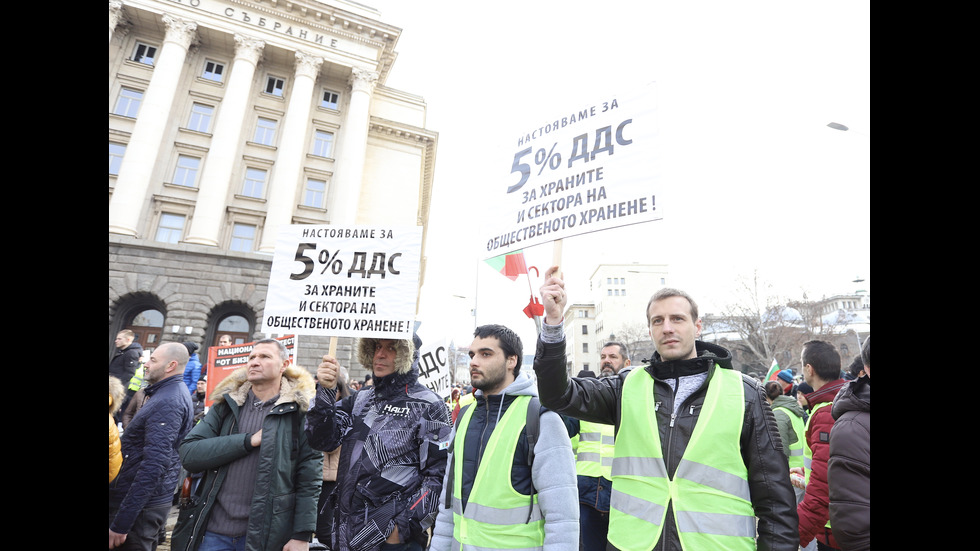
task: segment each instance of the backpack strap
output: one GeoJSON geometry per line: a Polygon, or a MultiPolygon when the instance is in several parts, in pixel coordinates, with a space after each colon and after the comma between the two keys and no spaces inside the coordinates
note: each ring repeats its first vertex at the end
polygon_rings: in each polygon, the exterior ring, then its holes
{"type": "MultiPolygon", "coordinates": [[[[534,459],[534,450],[540,431],[540,421],[541,407],[538,397],[532,395],[528,404],[525,431],[528,446],[527,459],[527,463],[529,470],[532,468],[534,459]]],[[[533,484],[533,477],[531,478],[532,488],[528,517],[525,524],[530,522],[533,511],[533,497],[537,492],[533,484]]]]}

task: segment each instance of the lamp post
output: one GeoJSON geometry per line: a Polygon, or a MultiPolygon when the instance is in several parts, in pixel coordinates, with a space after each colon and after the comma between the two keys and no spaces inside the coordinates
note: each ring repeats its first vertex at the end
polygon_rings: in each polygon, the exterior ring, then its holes
{"type": "MultiPolygon", "coordinates": [[[[857,328],[855,328],[855,333],[858,345],[858,354],[860,354],[862,345],[859,333],[857,328]]],[[[865,280],[859,276],[855,276],[857,277],[851,282],[858,284],[864,282],[865,280]]],[[[862,290],[856,289],[856,294],[860,299],[862,290]]]]}

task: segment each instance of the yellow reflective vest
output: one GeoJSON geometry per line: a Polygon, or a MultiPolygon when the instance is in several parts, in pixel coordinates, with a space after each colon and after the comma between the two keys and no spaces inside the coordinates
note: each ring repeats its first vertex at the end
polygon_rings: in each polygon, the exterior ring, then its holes
{"type": "Polygon", "coordinates": [[[596,478],[601,477],[611,480],[611,475],[615,441],[614,426],[584,421],[580,421],[578,435],[579,440],[576,452],[576,471],[578,475],[596,478]]]}
{"type": "Polygon", "coordinates": [[[799,467],[804,467],[805,429],[803,419],[789,409],[784,407],[775,407],[772,411],[781,410],[790,419],[792,431],[798,436],[796,442],[788,445],[788,463],[790,468],[799,467]]]}
{"type": "Polygon", "coordinates": [[[624,551],[652,550],[661,537],[668,507],[672,505],[681,547],[686,551],[755,550],[756,520],[749,492],[748,473],[741,456],[740,439],[744,415],[744,391],[741,373],[715,365],[695,428],[672,478],[668,477],[657,421],[654,379],[644,368],[632,370],[623,383],[621,402],[622,413],[619,431],[616,438],[608,541],[624,551]]]}
{"type": "Polygon", "coordinates": [[[510,549],[533,550],[544,549],[544,519],[537,502],[537,494],[530,496],[518,492],[511,484],[511,470],[519,438],[526,423],[529,396],[519,396],[514,399],[495,427],[484,452],[464,509],[462,503],[462,479],[466,429],[475,408],[468,408],[461,416],[457,430],[453,456],[454,464],[452,508],[454,524],[453,535],[455,542],[454,549],[467,550],[503,550],[510,549]]]}

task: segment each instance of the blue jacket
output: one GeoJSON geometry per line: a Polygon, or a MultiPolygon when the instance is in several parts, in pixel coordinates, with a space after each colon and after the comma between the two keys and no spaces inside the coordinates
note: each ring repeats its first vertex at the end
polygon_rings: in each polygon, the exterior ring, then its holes
{"type": "Polygon", "coordinates": [[[200,377],[202,365],[196,352],[190,356],[184,372],[183,380],[190,393],[196,392],[196,386],[200,377]]]}
{"type": "Polygon", "coordinates": [[[181,466],[177,447],[193,426],[193,411],[190,395],[186,391],[180,377],[175,375],[148,386],[144,390],[148,398],[133,418],[121,437],[122,466],[118,476],[109,486],[109,511],[118,510],[109,528],[116,533],[128,534],[136,517],[143,508],[171,504],[180,476],[181,466]]]}

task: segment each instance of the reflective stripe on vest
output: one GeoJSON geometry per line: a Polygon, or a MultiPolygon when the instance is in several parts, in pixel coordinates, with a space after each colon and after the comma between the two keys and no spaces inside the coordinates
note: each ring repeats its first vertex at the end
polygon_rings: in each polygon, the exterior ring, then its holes
{"type": "Polygon", "coordinates": [[[580,439],[577,447],[576,460],[576,471],[578,475],[596,478],[601,477],[611,480],[612,476],[611,471],[615,444],[614,426],[610,425],[581,421],[578,435],[580,439]]]}
{"type": "Polygon", "coordinates": [[[750,498],[747,470],[741,456],[740,441],[744,412],[744,391],[741,373],[715,366],[694,432],[672,479],[667,476],[657,421],[654,380],[644,368],[633,370],[624,382],[621,400],[622,416],[615,447],[608,541],[622,551],[651,550],[660,539],[668,506],[672,503],[681,546],[684,550],[755,549],[756,521],[750,498]]]}
{"type": "Polygon", "coordinates": [[[141,364],[135,372],[129,383],[128,390],[137,391],[141,389],[142,387],[144,376],[144,366],[141,364]]]}
{"type": "Polygon", "coordinates": [[[783,410],[791,422],[791,427],[793,431],[797,436],[797,441],[789,446],[788,463],[790,468],[799,467],[804,467],[805,463],[804,459],[805,435],[805,431],[803,419],[785,407],[777,407],[772,410],[783,410]]]}
{"type": "Polygon", "coordinates": [[[511,485],[511,472],[518,441],[526,421],[529,396],[517,396],[495,426],[484,452],[464,509],[462,505],[462,478],[467,427],[475,408],[469,408],[461,417],[454,446],[454,477],[452,507],[454,522],[453,534],[454,540],[453,549],[469,551],[498,550],[543,550],[544,536],[544,519],[537,502],[537,494],[530,496],[519,493],[511,485]]]}

